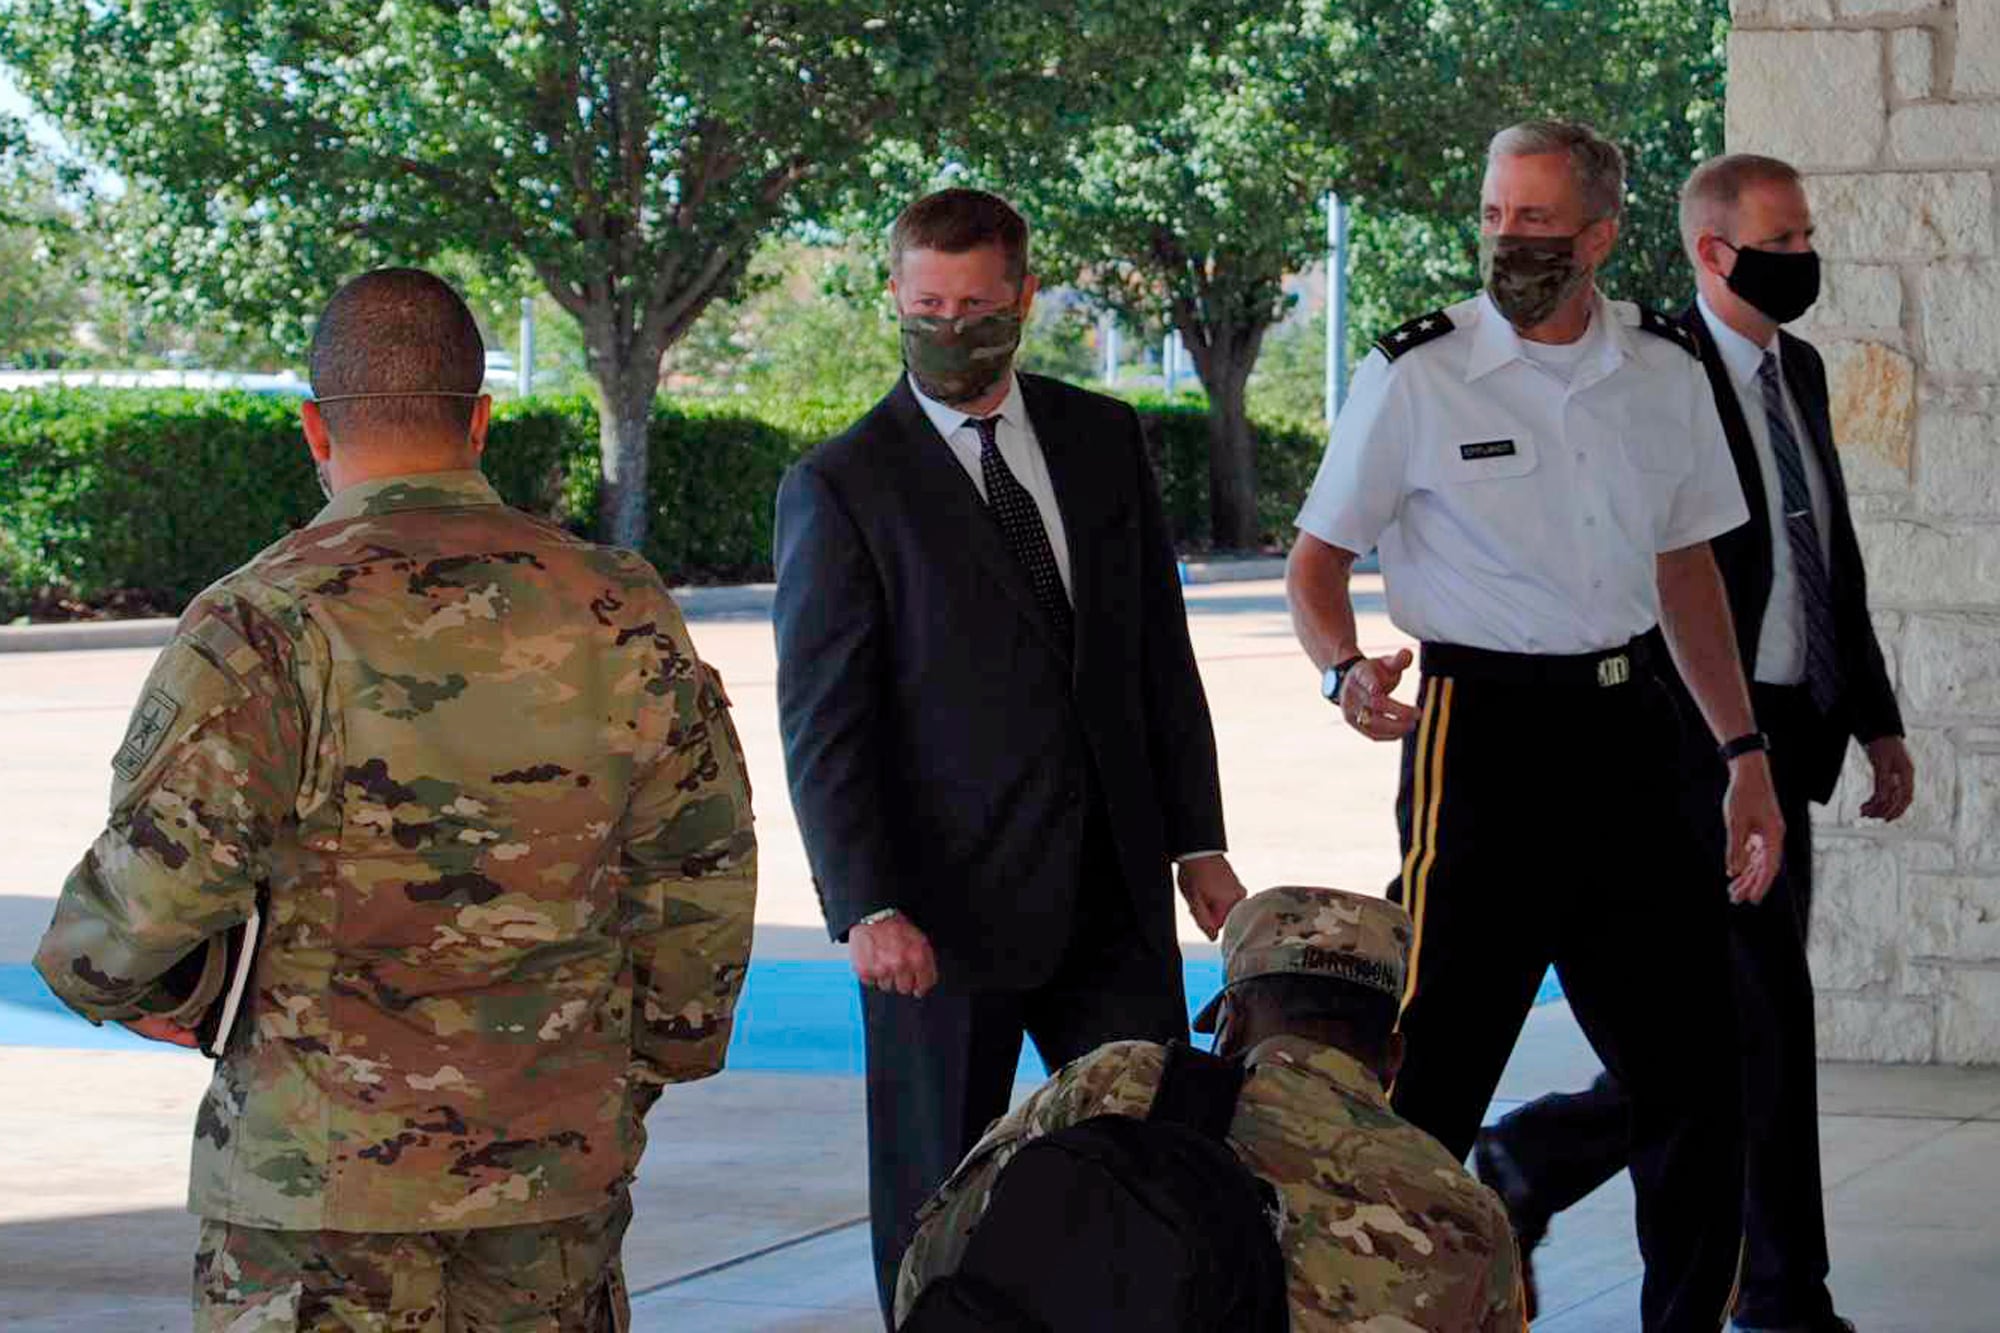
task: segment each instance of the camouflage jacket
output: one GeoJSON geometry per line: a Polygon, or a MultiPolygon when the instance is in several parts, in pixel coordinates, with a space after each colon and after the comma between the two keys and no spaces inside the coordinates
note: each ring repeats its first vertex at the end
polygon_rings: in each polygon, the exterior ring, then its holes
{"type": "Polygon", "coordinates": [[[55,993],[94,1022],[181,1009],[163,978],[266,896],[266,926],[248,1002],[197,1115],[190,1196],[196,1213],[260,1228],[398,1232],[508,1225],[573,1216],[601,1206],[633,1172],[645,1140],[640,1120],[663,1086],[719,1070],[750,949],[756,851],[745,770],[719,681],[700,662],[660,577],[635,554],[593,546],[504,506],[478,472],[398,477],[346,489],[312,522],[198,596],[157,661],[116,757],[109,824],[68,879],[35,963],[55,993]]]}
{"type": "MultiPolygon", "coordinates": [[[[1433,1139],[1393,1114],[1377,1080],[1343,1051],[1289,1035],[1264,1042],[1249,1055],[1249,1074],[1228,1136],[1246,1166],[1278,1188],[1284,1211],[1280,1241],[1287,1265],[1292,1328],[1303,1333],[1517,1333],[1526,1328],[1516,1251],[1503,1206],[1433,1139]]],[[[920,1215],[920,1227],[898,1274],[897,1311],[906,1312],[931,1278],[955,1269],[1000,1171],[1017,1150],[1036,1137],[1102,1114],[1146,1115],[1164,1068],[1165,1048],[1152,1042],[1110,1043],[1062,1069],[1022,1104],[995,1123],[920,1215]]]]}

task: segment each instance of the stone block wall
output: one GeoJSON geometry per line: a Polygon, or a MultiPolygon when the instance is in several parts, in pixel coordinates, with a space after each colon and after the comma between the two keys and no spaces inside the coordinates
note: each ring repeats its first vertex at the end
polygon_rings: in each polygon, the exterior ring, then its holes
{"type": "Polygon", "coordinates": [[[2000,0],[1733,0],[1727,111],[1727,147],[1783,157],[1805,170],[1827,272],[1823,301],[1796,329],[1824,350],[1832,381],[1836,430],[1854,500],[1879,631],[1902,699],[1919,777],[1915,807],[1889,827],[1857,816],[1871,783],[1858,749],[1820,825],[1812,954],[1818,986],[1821,1051],[1826,1058],[1905,1062],[2000,1063],[2000,250],[2000,0]]]}

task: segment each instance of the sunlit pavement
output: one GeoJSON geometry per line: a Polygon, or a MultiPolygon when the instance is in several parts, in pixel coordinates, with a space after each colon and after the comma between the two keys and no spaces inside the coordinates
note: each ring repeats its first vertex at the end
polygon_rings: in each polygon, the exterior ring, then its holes
{"type": "MultiPolygon", "coordinates": [[[[0,1194],[0,1326],[10,1333],[184,1331],[194,1224],[181,1210],[191,1112],[205,1077],[205,1061],[101,1034],[38,1004],[24,968],[64,873],[98,827],[114,750],[152,650],[0,655],[0,829],[0,1134],[11,1148],[0,1194]]],[[[840,951],[826,944],[786,798],[774,715],[771,629],[751,596],[740,610],[695,621],[699,649],[724,672],[752,764],[763,856],[754,1001],[738,1066],[715,1080],[675,1090],[654,1113],[627,1259],[639,1330],[878,1329],[868,1266],[860,1083],[840,951]]],[[[1822,1123],[1837,1298],[1863,1330],[1992,1333],[2000,1318],[2000,1072],[1829,1066],[1823,1072],[1822,1123]]],[[[1235,862],[1251,887],[1306,882],[1378,891],[1396,867],[1391,801],[1397,753],[1338,728],[1291,636],[1278,583],[1256,582],[1189,588],[1191,624],[1215,716],[1235,862]]],[[[1619,1180],[1560,1221],[1540,1256],[1547,1330],[1636,1329],[1637,1271],[1628,1188],[1619,1180]]],[[[1562,1004],[1537,1009],[1500,1093],[1507,1102],[1587,1081],[1595,1066],[1562,1004]]],[[[1380,612],[1379,580],[1361,580],[1364,643],[1373,651],[1401,643],[1380,612]]],[[[1183,918],[1193,980],[1213,976],[1213,954],[1183,918]]]]}

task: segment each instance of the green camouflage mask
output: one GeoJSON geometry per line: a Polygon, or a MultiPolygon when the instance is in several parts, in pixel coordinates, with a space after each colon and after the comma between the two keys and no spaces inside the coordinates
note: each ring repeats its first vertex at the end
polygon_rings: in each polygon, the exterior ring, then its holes
{"type": "Polygon", "coordinates": [[[1516,329],[1530,329],[1544,322],[1590,278],[1590,271],[1577,263],[1574,244],[1581,232],[1568,236],[1531,236],[1482,234],[1478,245],[1481,282],[1498,309],[1516,329]]]}
{"type": "Polygon", "coordinates": [[[904,363],[916,385],[927,397],[951,406],[976,400],[993,388],[1008,371],[1021,340],[1023,323],[1020,311],[1009,309],[954,319],[921,315],[903,315],[901,322],[901,338],[904,363]]]}

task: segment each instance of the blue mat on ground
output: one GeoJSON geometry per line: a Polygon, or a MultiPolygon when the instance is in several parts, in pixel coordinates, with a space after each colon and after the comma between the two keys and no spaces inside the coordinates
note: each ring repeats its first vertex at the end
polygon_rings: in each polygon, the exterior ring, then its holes
{"type": "MultiPolygon", "coordinates": [[[[731,1069],[828,1075],[859,1075],[865,1069],[859,992],[844,960],[772,960],[755,961],[749,974],[728,1059],[731,1069]]],[[[66,1049],[167,1049],[115,1026],[93,1027],[64,1008],[27,964],[0,965],[0,1045],[66,1049]]],[[[1185,964],[1186,987],[1192,1014],[1221,984],[1220,962],[1203,959],[1185,964]]],[[[1023,1050],[1020,1077],[1039,1080],[1044,1072],[1030,1045],[1023,1050]]],[[[1553,970],[1543,981],[1536,1004],[1561,998],[1553,970]]]]}

